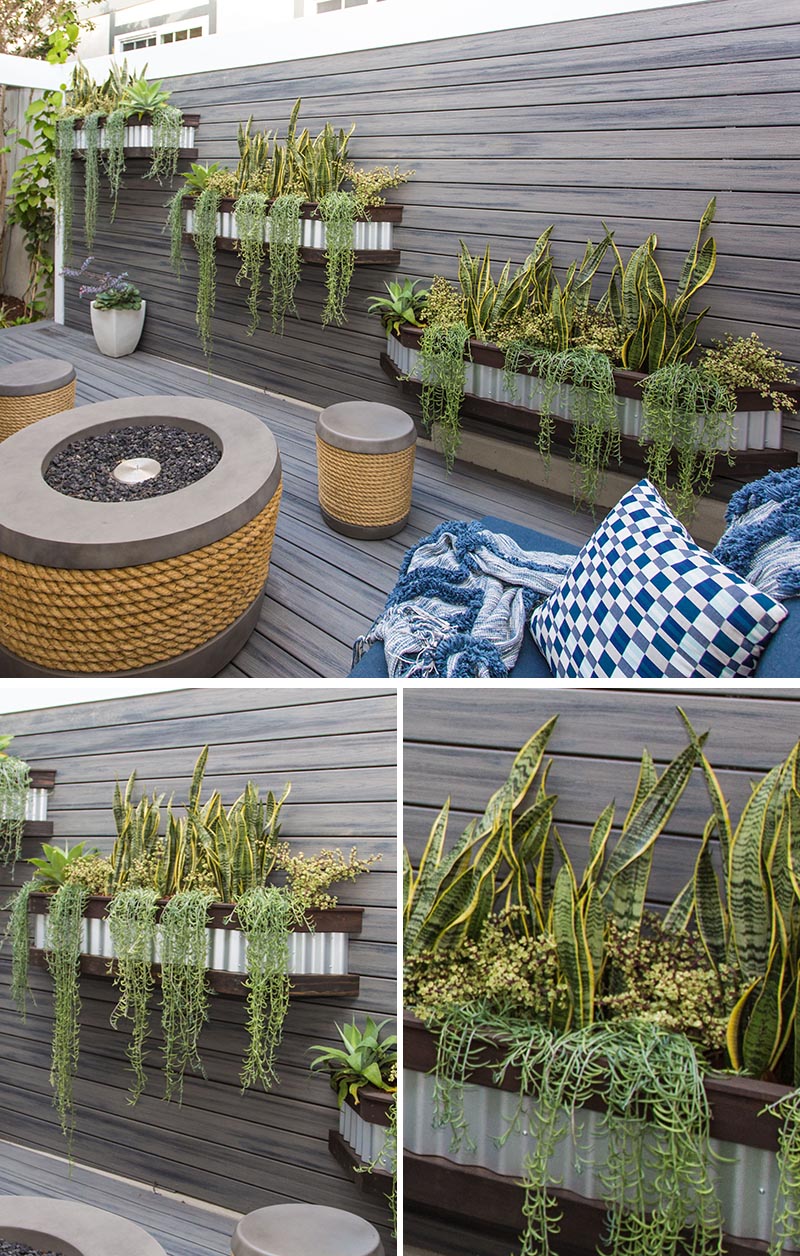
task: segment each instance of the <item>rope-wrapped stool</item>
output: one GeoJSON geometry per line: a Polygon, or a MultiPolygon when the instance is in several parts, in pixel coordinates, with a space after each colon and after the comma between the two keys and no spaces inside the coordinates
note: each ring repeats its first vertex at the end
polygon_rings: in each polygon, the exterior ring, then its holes
{"type": "Polygon", "coordinates": [[[360,401],[337,403],[320,413],[316,426],[319,499],[321,514],[330,527],[348,536],[367,539],[392,536],[405,526],[410,511],[416,440],[416,431],[411,417],[394,407],[360,401]]]}
{"type": "Polygon", "coordinates": [[[231,406],[196,398],[146,397],[99,403],[49,418],[8,440],[0,464],[0,676],[117,675],[213,676],[238,652],[256,625],[268,572],[281,492],[281,464],[274,437],[258,418],[231,406]],[[222,451],[214,469],[185,488],[140,500],[97,502],[57,493],[43,479],[50,455],[74,440],[122,427],[163,424],[206,433],[222,451]]]}
{"type": "Polygon", "coordinates": [[[60,359],[38,358],[0,367],[0,442],[36,421],[73,407],[75,402],[76,373],[72,364],[60,359]]]}
{"type": "Polygon", "coordinates": [[[384,1250],[377,1230],[361,1217],[333,1207],[304,1204],[285,1204],[265,1207],[248,1214],[239,1221],[234,1232],[231,1248],[232,1256],[384,1256],[384,1250]]]}

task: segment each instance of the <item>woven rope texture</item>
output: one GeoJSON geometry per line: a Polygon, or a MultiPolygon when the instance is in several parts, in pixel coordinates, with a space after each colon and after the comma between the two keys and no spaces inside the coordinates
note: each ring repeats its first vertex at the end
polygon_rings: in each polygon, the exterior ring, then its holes
{"type": "Polygon", "coordinates": [[[402,451],[385,454],[362,454],[338,449],[317,438],[319,502],[329,515],[348,524],[364,527],[385,527],[404,519],[410,510],[415,454],[415,444],[402,451]]]}
{"type": "Polygon", "coordinates": [[[33,565],[0,554],[0,643],[20,658],[47,668],[80,673],[102,673],[144,667],[170,659],[202,645],[232,624],[256,598],[267,577],[281,493],[281,484],[264,509],[248,523],[222,540],[188,553],[149,564],[100,570],[74,570],[33,565]]]}
{"type": "Polygon", "coordinates": [[[65,386],[48,392],[26,396],[0,396],[0,442],[6,439],[18,431],[43,418],[74,408],[76,381],[74,380],[65,386]]]}

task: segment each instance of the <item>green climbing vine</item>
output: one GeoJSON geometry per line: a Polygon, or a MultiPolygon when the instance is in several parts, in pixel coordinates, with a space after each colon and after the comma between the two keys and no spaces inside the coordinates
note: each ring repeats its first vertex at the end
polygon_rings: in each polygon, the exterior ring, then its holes
{"type": "Polygon", "coordinates": [[[54,1015],[50,1079],[53,1090],[53,1101],[70,1154],[75,1127],[74,1083],[80,1052],[80,959],[84,909],[89,895],[81,884],[63,884],[52,898],[48,916],[46,942],[47,964],[54,983],[54,1015]]]}
{"type": "Polygon", "coordinates": [[[253,336],[259,324],[259,301],[262,279],[262,269],[264,261],[268,206],[268,199],[263,192],[249,191],[240,196],[235,205],[234,212],[238,237],[238,250],[241,261],[240,269],[236,277],[237,284],[247,281],[249,285],[248,306],[250,317],[248,335],[253,336]]]}
{"type": "Polygon", "coordinates": [[[275,1068],[275,1056],[282,1037],[283,1027],[289,1004],[290,980],[288,971],[289,953],[289,935],[291,928],[304,922],[304,914],[290,893],[283,888],[258,886],[248,891],[238,899],[235,914],[247,941],[247,1027],[249,1040],[240,1079],[243,1090],[260,1082],[266,1091],[278,1080],[275,1068]]]}
{"type": "Polygon", "coordinates": [[[272,328],[272,332],[283,335],[285,317],[293,312],[296,316],[295,291],[300,278],[301,262],[300,248],[301,234],[300,209],[304,199],[298,194],[287,193],[277,197],[270,206],[268,219],[272,328]]]}
{"type": "Polygon", "coordinates": [[[322,316],[323,325],[331,324],[341,326],[346,320],[345,307],[354,269],[354,225],[356,217],[356,203],[351,193],[339,190],[326,193],[319,202],[319,212],[326,228],[326,302],[322,316]]]}
{"type": "Polygon", "coordinates": [[[108,923],[113,950],[116,957],[115,983],[119,990],[119,998],[110,1018],[112,1027],[117,1028],[120,1020],[125,1019],[131,1022],[131,1035],[127,1054],[134,1076],[130,1102],[136,1103],[146,1084],[144,1065],[145,1046],[149,1028],[149,1003],[154,987],[153,965],[156,943],[157,893],[156,889],[134,887],[120,890],[112,899],[108,912],[108,923]]]}
{"type": "Polygon", "coordinates": [[[208,1017],[209,989],[207,977],[207,936],[206,929],[208,908],[216,896],[201,890],[188,890],[176,894],[165,904],[160,923],[162,979],[162,1018],[165,1088],[165,1099],[182,1099],[184,1075],[191,1068],[204,1076],[198,1045],[201,1031],[208,1017]]]}

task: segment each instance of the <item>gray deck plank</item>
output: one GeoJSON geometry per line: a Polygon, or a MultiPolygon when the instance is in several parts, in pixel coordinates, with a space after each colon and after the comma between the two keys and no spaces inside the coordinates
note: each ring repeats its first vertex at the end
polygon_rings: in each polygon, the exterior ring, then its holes
{"type": "Polygon", "coordinates": [[[469,519],[494,514],[580,544],[593,530],[589,515],[574,512],[568,504],[501,475],[458,463],[448,476],[440,456],[424,447],[418,450],[412,511],[407,527],[395,538],[371,542],[340,537],[323,524],[317,507],[314,408],[142,352],[114,360],[101,357],[88,334],[50,323],[6,329],[0,335],[0,365],[40,356],[63,356],[74,362],[78,375],[77,405],[119,396],[163,393],[206,396],[239,405],[267,421],[279,444],[284,472],[284,487],[270,576],[259,621],[251,639],[221,675],[231,677],[339,677],[349,671],[352,643],[381,609],[406,549],[444,519],[469,519]]]}
{"type": "Polygon", "coordinates": [[[227,1256],[230,1250],[230,1236],[236,1222],[236,1215],[198,1206],[174,1196],[155,1191],[143,1184],[137,1184],[76,1165],[71,1168],[65,1160],[0,1140],[0,1195],[22,1194],[74,1200],[113,1212],[143,1226],[165,1249],[169,1256],[227,1256]]]}

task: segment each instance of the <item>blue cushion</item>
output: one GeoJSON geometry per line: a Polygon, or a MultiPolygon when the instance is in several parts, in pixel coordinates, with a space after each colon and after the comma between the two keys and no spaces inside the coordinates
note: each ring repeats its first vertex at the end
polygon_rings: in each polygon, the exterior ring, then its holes
{"type": "Polygon", "coordinates": [[[645,478],[627,492],[586,543],[559,589],[533,611],[531,625],[538,644],[555,675],[561,678],[725,678],[753,676],[764,645],[787,615],[784,607],[701,549],[691,538],[652,485],[645,478]]]}

